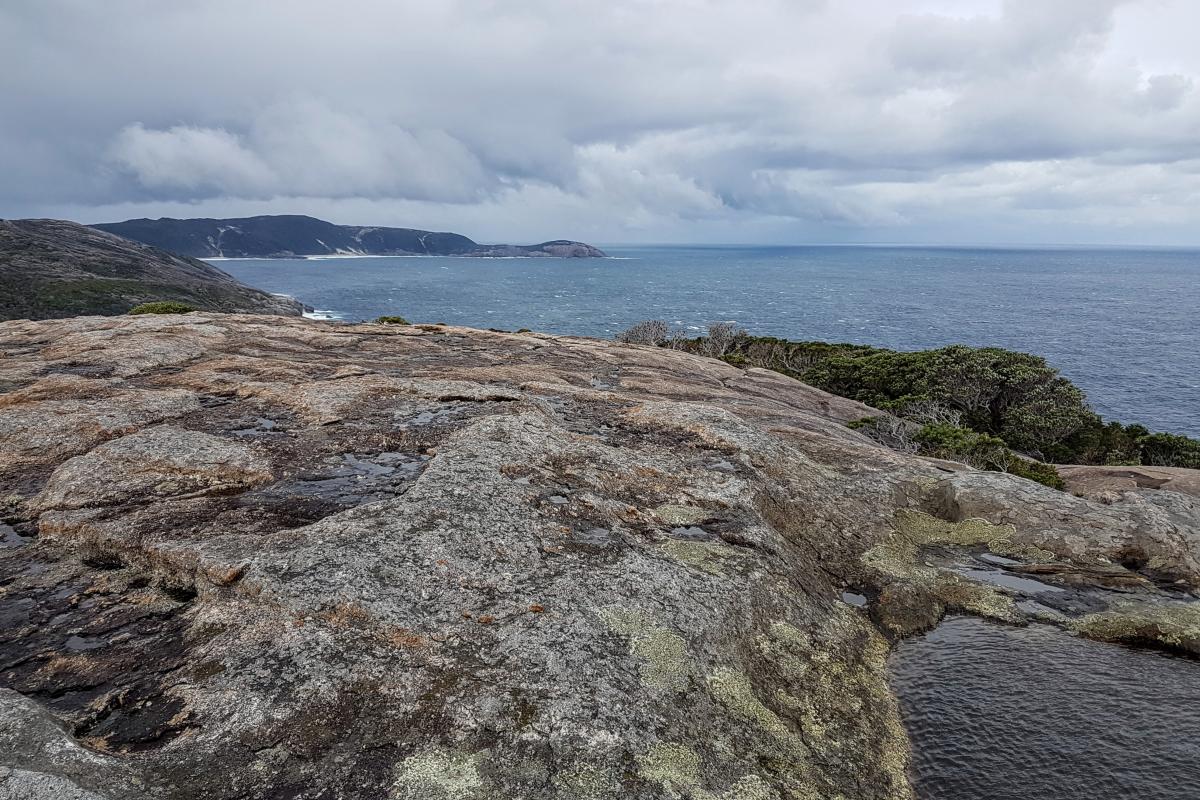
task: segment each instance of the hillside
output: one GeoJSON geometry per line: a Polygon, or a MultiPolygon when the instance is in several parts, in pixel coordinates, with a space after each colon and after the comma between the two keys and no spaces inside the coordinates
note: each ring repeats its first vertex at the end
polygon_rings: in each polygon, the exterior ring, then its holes
{"type": "Polygon", "coordinates": [[[196,259],[184,257],[68,221],[43,219],[0,220],[0,319],[39,319],[89,315],[119,315],[142,303],[152,301],[178,301],[202,310],[298,315],[303,311],[299,303],[246,286],[221,270],[196,259]]]}
{"type": "Polygon", "coordinates": [[[557,240],[529,246],[507,245],[481,245],[460,234],[401,228],[337,225],[312,217],[297,215],[275,215],[232,219],[137,219],[114,223],[98,224],[91,227],[178,253],[198,258],[229,257],[267,258],[341,254],[352,255],[426,255],[494,257],[604,257],[604,252],[580,242],[557,240]]]}

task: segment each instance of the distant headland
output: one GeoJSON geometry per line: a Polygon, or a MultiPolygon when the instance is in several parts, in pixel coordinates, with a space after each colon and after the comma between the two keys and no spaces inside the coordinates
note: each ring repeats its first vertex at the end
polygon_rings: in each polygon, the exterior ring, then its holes
{"type": "Polygon", "coordinates": [[[336,255],[434,255],[438,256],[596,258],[607,255],[601,250],[585,243],[566,240],[554,240],[532,245],[494,245],[480,244],[461,234],[392,227],[339,225],[304,215],[267,215],[232,219],[209,219],[142,218],[113,223],[96,224],[91,227],[179,254],[199,258],[289,258],[336,255]]]}

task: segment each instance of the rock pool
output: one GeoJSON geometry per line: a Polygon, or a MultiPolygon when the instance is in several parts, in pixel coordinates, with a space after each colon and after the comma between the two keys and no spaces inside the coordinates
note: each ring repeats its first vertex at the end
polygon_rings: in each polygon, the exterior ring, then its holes
{"type": "Polygon", "coordinates": [[[1080,639],[1051,626],[1010,627],[966,617],[952,617],[928,633],[900,642],[890,660],[890,674],[914,748],[912,776],[920,800],[1193,800],[1200,797],[1200,664],[1183,658],[1080,639]]]}

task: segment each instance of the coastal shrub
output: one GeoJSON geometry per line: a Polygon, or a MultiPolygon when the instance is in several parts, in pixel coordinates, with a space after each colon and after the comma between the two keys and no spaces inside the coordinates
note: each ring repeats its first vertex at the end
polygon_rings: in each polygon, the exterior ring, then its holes
{"type": "Polygon", "coordinates": [[[945,423],[934,423],[922,427],[913,437],[923,453],[940,458],[962,462],[978,468],[1006,472],[1014,456],[1003,440],[992,435],[945,423]]]}
{"type": "Polygon", "coordinates": [[[1138,440],[1141,452],[1141,463],[1148,465],[1200,469],[1200,441],[1179,435],[1166,433],[1156,433],[1143,436],[1138,440]]]}
{"type": "Polygon", "coordinates": [[[138,305],[128,311],[127,314],[131,315],[152,314],[181,314],[188,313],[198,310],[194,307],[181,302],[171,301],[156,301],[154,302],[149,302],[138,305]]]}
{"type": "Polygon", "coordinates": [[[410,325],[409,321],[400,316],[379,316],[373,321],[377,324],[396,325],[410,325]]]}
{"type": "Polygon", "coordinates": [[[898,452],[913,453],[920,451],[921,445],[913,438],[922,427],[911,421],[889,414],[885,414],[877,417],[869,417],[852,421],[848,425],[874,441],[898,452]]]}
{"type": "Polygon", "coordinates": [[[1080,429],[1062,441],[1048,448],[1044,454],[1046,459],[1058,463],[1098,464],[1115,466],[1126,465],[1142,464],[1140,439],[1150,434],[1148,429],[1140,425],[1125,425],[1116,421],[1105,423],[1098,415],[1092,414],[1080,429]]]}
{"type": "Polygon", "coordinates": [[[715,358],[722,358],[733,349],[738,342],[749,338],[748,333],[730,322],[709,323],[708,330],[708,335],[702,339],[702,351],[704,355],[715,358]]]}
{"type": "Polygon", "coordinates": [[[1037,482],[1059,490],[1064,490],[1066,486],[1065,481],[1054,465],[1036,461],[1028,460],[1013,456],[1008,466],[1008,472],[1037,482]]]}
{"type": "Polygon", "coordinates": [[[648,320],[639,322],[620,332],[615,337],[617,341],[628,344],[636,344],[660,346],[666,343],[670,334],[670,327],[664,320],[648,320]]]}
{"type": "Polygon", "coordinates": [[[756,336],[725,326],[713,336],[696,338],[670,337],[664,345],[719,358],[737,366],[768,368],[838,395],[858,400],[888,413],[883,417],[857,421],[851,425],[880,443],[908,452],[915,445],[919,452],[1019,474],[1056,487],[1061,480],[1048,464],[1150,465],[1200,468],[1200,441],[1176,434],[1157,434],[1140,425],[1105,421],[1089,407],[1084,393],[1039,356],[997,348],[956,345],[924,351],[904,352],[857,344],[798,341],[756,336]]]}

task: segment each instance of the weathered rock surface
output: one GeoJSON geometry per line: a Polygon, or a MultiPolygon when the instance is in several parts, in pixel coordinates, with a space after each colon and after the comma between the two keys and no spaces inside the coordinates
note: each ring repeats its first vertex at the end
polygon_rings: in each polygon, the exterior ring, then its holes
{"type": "Polygon", "coordinates": [[[140,304],[152,301],[175,301],[208,311],[245,312],[299,316],[304,309],[300,303],[246,286],[210,264],[63,220],[28,219],[24,220],[0,220],[0,320],[62,318],[83,314],[122,314],[140,304]]]}
{"type": "Polygon", "coordinates": [[[1141,466],[1110,466],[1065,465],[1057,467],[1070,492],[1103,502],[1110,501],[1125,491],[1141,489],[1158,489],[1200,497],[1200,470],[1171,467],[1141,466]]]}
{"type": "Polygon", "coordinates": [[[176,317],[98,318],[0,324],[0,517],[0,764],[0,797],[129,798],[283,798],[763,800],[911,797],[905,771],[909,748],[884,668],[890,638],[932,625],[945,612],[975,613],[1019,625],[1028,617],[1012,593],[939,567],[930,554],[948,549],[1005,555],[1016,569],[1073,587],[1127,586],[1123,608],[1065,609],[1056,623],[1099,638],[1189,649],[1200,639],[1188,614],[1153,615],[1162,602],[1181,609],[1200,583],[1200,509],[1195,498],[1160,489],[1129,490],[1105,505],[1002,474],[955,471],[879,448],[842,424],[863,410],[778,375],[680,353],[592,340],[426,326],[348,326],[279,318],[190,314],[176,317]],[[842,601],[846,589],[867,595],[866,610],[842,601]]]}

